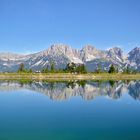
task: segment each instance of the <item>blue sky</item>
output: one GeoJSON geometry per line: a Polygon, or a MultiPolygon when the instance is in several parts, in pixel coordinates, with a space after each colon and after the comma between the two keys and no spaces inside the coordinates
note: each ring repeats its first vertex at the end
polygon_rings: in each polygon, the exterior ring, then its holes
{"type": "Polygon", "coordinates": [[[51,44],[62,43],[67,44],[75,48],[81,48],[87,44],[91,44],[100,49],[107,49],[113,46],[119,46],[126,52],[127,52],[137,46],[140,46],[140,0],[0,0],[0,52],[6,52],[27,53],[40,51],[48,48],[51,44]]]}

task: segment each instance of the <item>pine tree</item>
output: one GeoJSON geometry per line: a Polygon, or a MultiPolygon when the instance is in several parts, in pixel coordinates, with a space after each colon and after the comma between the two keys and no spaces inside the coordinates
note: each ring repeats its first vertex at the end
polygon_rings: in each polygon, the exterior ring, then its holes
{"type": "Polygon", "coordinates": [[[123,73],[130,74],[131,73],[131,69],[127,66],[123,71],[123,73]]]}
{"type": "Polygon", "coordinates": [[[25,72],[26,71],[24,67],[24,64],[22,62],[19,67],[18,72],[25,72]]]}
{"type": "Polygon", "coordinates": [[[127,66],[126,71],[127,74],[130,74],[131,72],[130,68],[127,66]]]}
{"type": "Polygon", "coordinates": [[[50,68],[50,72],[54,72],[55,71],[55,67],[54,63],[52,63],[50,68]]]}
{"type": "Polygon", "coordinates": [[[73,63],[68,63],[65,69],[67,72],[76,72],[76,64],[72,62],[73,63]]]}
{"type": "Polygon", "coordinates": [[[113,63],[110,67],[109,71],[107,72],[111,73],[115,73],[116,71],[114,66],[113,63]]]}

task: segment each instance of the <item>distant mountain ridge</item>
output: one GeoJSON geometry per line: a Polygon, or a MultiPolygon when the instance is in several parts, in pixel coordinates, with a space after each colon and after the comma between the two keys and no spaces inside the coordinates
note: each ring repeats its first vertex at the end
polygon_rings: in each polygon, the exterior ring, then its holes
{"type": "Polygon", "coordinates": [[[137,71],[140,71],[140,48],[137,47],[132,50],[127,54],[124,54],[122,50],[120,48],[116,47],[112,48],[108,50],[100,50],[91,45],[87,45],[83,47],[84,48],[78,50],[78,49],[71,48],[70,46],[62,44],[55,44],[50,47],[46,50],[36,53],[32,54],[24,55],[9,53],[0,53],[0,70],[1,72],[10,71],[17,71],[18,67],[22,62],[24,64],[26,68],[30,69],[30,68],[34,70],[34,71],[39,70],[43,69],[41,68],[49,67],[51,63],[54,63],[56,68],[65,68],[68,63],[73,62],[77,64],[85,64],[86,67],[88,71],[95,71],[97,67],[97,65],[100,65],[103,70],[108,70],[109,66],[112,64],[118,67],[120,70],[127,67],[127,66],[137,71]]]}

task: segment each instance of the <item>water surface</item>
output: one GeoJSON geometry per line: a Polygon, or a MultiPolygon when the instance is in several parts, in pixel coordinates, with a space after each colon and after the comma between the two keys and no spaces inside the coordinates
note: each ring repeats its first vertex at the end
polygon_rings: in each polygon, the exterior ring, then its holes
{"type": "Polygon", "coordinates": [[[0,81],[0,140],[38,140],[42,139],[53,140],[62,140],[64,139],[69,140],[73,139],[80,140],[94,140],[92,139],[101,140],[119,140],[117,139],[124,140],[140,140],[140,81],[98,81],[56,82],[40,82],[32,81],[34,82],[12,81],[0,81]]]}

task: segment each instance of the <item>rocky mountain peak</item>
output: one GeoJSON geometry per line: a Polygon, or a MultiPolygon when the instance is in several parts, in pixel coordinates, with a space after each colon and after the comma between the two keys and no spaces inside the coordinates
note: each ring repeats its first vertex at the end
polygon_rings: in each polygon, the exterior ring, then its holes
{"type": "Polygon", "coordinates": [[[140,47],[136,47],[132,50],[139,51],[140,51],[140,47]]]}
{"type": "Polygon", "coordinates": [[[57,53],[57,55],[60,54],[58,55],[63,54],[72,53],[72,48],[70,46],[62,44],[55,44],[53,45],[47,50],[48,54],[56,55],[57,53]]]}
{"type": "Polygon", "coordinates": [[[97,50],[94,46],[90,45],[85,45],[82,49],[82,50],[87,51],[92,51],[90,50],[94,51],[92,50],[97,50]]]}
{"type": "Polygon", "coordinates": [[[85,62],[93,60],[97,58],[105,57],[105,51],[98,50],[98,49],[91,45],[88,45],[84,46],[80,52],[81,59],[85,62]]]}
{"type": "Polygon", "coordinates": [[[130,50],[129,55],[136,55],[140,53],[140,47],[135,47],[131,52],[130,50]]]}
{"type": "Polygon", "coordinates": [[[56,68],[65,68],[65,67],[68,63],[73,62],[78,64],[82,64],[84,63],[88,71],[94,71],[99,63],[103,69],[107,70],[111,64],[113,64],[121,68],[122,69],[127,65],[140,71],[140,48],[138,47],[135,48],[131,51],[129,53],[125,59],[123,52],[120,48],[116,47],[112,48],[107,51],[100,50],[91,45],[86,45],[80,50],[78,50],[74,49],[67,45],[63,44],[55,44],[48,48],[47,50],[32,54],[26,55],[22,55],[7,53],[0,53],[0,71],[16,71],[21,63],[25,63],[26,68],[31,68],[34,70],[40,70],[50,65],[52,62],[55,63],[56,68]]]}
{"type": "Polygon", "coordinates": [[[122,49],[118,47],[114,47],[110,49],[109,50],[107,56],[107,57],[112,59],[113,60],[121,62],[123,62],[124,58],[124,55],[122,50],[120,50],[122,49]]]}
{"type": "Polygon", "coordinates": [[[128,58],[131,63],[136,62],[134,63],[139,64],[140,62],[140,47],[136,47],[131,51],[129,52],[128,57],[128,58]]]}
{"type": "Polygon", "coordinates": [[[112,54],[121,56],[123,52],[122,52],[121,48],[117,47],[112,47],[114,48],[109,49],[109,54],[112,54]]]}
{"type": "MultiPolygon", "coordinates": [[[[77,63],[84,63],[80,60],[79,55],[79,51],[70,47],[70,46],[63,44],[55,44],[51,46],[46,52],[46,56],[55,57],[56,57],[59,59],[55,61],[59,61],[60,56],[61,58],[64,57],[67,59],[68,59],[72,62],[77,63]]],[[[62,61],[61,59],[60,61],[62,61]]]]}

